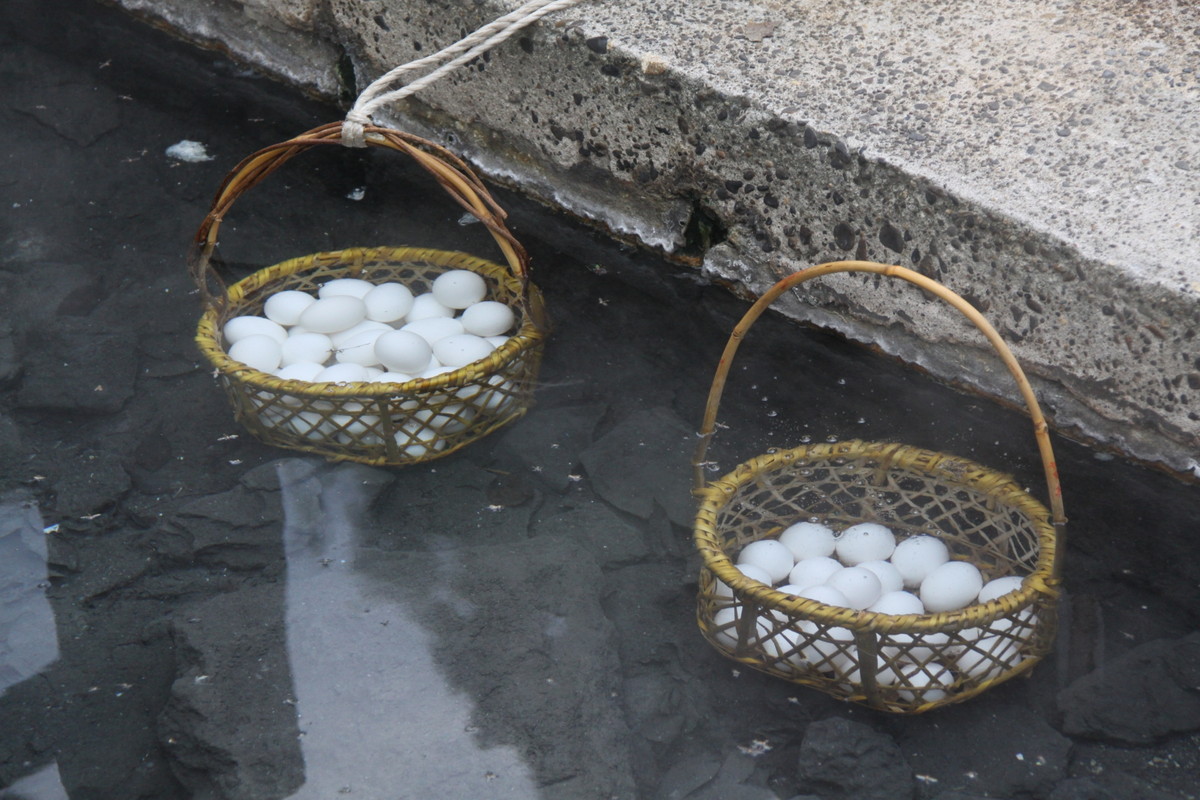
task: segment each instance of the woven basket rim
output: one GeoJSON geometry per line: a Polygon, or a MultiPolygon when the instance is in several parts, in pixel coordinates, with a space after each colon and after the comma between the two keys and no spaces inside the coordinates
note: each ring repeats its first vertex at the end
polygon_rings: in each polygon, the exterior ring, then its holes
{"type": "Polygon", "coordinates": [[[747,595],[763,605],[849,629],[889,633],[926,633],[982,626],[1030,604],[1040,595],[1058,596],[1054,584],[1053,567],[1057,537],[1048,508],[1019,486],[1011,476],[962,457],[899,443],[847,440],[837,443],[804,445],[763,454],[743,463],[695,492],[700,501],[696,514],[693,538],[706,568],[738,595],[747,595]],[[736,491],[764,473],[820,461],[828,462],[840,458],[885,458],[891,462],[886,469],[900,469],[932,475],[942,481],[984,493],[1027,517],[1036,531],[1039,547],[1036,569],[1024,578],[1021,588],[986,603],[974,604],[956,611],[917,615],[891,615],[832,606],[787,594],[745,576],[723,550],[717,530],[716,516],[736,491]],[[914,470],[913,461],[954,469],[914,470]],[[907,463],[897,466],[897,458],[907,463]]]}
{"type": "MultiPolygon", "coordinates": [[[[403,383],[357,382],[312,382],[280,378],[248,366],[231,358],[222,346],[218,320],[223,310],[209,306],[201,315],[195,339],[201,352],[220,373],[256,388],[313,398],[342,397],[379,397],[409,394],[418,395],[433,390],[464,385],[472,379],[493,374],[519,354],[537,346],[545,339],[547,333],[526,315],[519,330],[509,340],[482,359],[430,378],[419,378],[403,383]]],[[[430,260],[428,256],[453,258],[458,265],[473,266],[501,281],[520,284],[505,267],[489,260],[459,251],[403,246],[377,246],[373,247],[352,247],[294,257],[260,269],[228,287],[229,304],[225,305],[224,312],[253,292],[281,278],[311,269],[318,259],[336,260],[346,255],[378,254],[392,260],[430,260]]],[[[532,293],[539,292],[531,282],[527,289],[532,293]]]]}

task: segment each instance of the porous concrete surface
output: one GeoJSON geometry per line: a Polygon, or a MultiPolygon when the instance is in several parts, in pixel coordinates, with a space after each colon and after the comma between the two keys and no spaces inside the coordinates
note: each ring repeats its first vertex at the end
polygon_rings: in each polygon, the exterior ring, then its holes
{"type": "MultiPolygon", "coordinates": [[[[1192,246],[1200,232],[1200,138],[1194,134],[1200,98],[1200,9],[1186,3],[1103,0],[1003,3],[786,0],[700,0],[671,4],[647,0],[588,0],[549,18],[414,98],[375,117],[448,143],[497,179],[696,265],[704,277],[756,296],[782,275],[825,261],[855,258],[903,264],[941,281],[976,304],[1013,347],[1055,426],[1182,472],[1200,471],[1200,262],[1192,246]]],[[[117,0],[323,96],[349,98],[388,68],[429,54],[519,4],[514,0],[117,0]]],[[[977,335],[949,309],[875,278],[839,276],[780,302],[780,311],[873,344],[937,374],[1015,401],[1016,389],[977,335]]]]}

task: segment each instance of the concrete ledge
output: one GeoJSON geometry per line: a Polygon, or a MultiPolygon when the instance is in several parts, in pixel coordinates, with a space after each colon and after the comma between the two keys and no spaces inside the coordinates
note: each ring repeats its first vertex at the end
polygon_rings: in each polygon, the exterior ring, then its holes
{"type": "MultiPolygon", "coordinates": [[[[821,261],[860,258],[904,264],[935,278],[973,301],[1014,347],[1055,426],[1181,472],[1200,472],[1200,236],[1200,139],[1195,134],[1200,91],[1196,42],[1200,8],[1155,9],[1114,0],[1081,0],[1066,10],[1027,0],[1004,4],[703,0],[671,5],[643,0],[584,0],[379,118],[449,144],[498,179],[697,266],[706,277],[755,295],[782,275],[821,261]]],[[[346,97],[392,66],[429,54],[519,4],[514,0],[118,0],[320,95],[346,97]]],[[[1016,391],[979,336],[918,292],[846,275],[806,289],[779,310],[874,344],[943,376],[1012,400],[1016,391]]]]}

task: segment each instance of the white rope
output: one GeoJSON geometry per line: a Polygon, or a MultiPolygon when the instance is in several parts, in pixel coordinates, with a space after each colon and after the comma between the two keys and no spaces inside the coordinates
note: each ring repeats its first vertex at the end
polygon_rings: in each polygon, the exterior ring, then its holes
{"type": "Polygon", "coordinates": [[[461,40],[433,54],[395,68],[381,76],[364,89],[348,113],[342,126],[342,143],[347,146],[366,147],[362,128],[371,123],[371,114],[380,107],[407,97],[510,38],[524,27],[553,12],[576,4],[581,0],[529,0],[524,5],[484,26],[461,40]],[[399,88],[388,91],[388,87],[409,73],[443,61],[447,62],[430,73],[399,88]]]}

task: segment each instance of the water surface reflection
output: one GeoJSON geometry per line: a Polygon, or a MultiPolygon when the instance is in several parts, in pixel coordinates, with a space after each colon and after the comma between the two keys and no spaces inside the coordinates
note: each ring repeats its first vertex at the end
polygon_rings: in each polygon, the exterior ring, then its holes
{"type": "Polygon", "coordinates": [[[538,796],[530,771],[512,747],[482,748],[474,741],[472,723],[473,701],[443,680],[432,652],[431,638],[402,602],[381,594],[357,567],[360,528],[379,485],[372,472],[347,465],[327,468],[306,460],[292,459],[277,462],[285,520],[283,531],[287,565],[286,613],[287,649],[293,676],[304,763],[304,783],[293,798],[326,798],[352,792],[356,796],[515,798],[538,796]]]}

